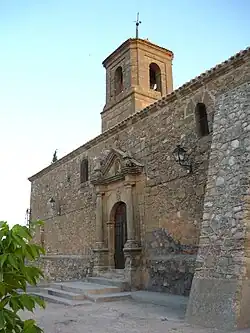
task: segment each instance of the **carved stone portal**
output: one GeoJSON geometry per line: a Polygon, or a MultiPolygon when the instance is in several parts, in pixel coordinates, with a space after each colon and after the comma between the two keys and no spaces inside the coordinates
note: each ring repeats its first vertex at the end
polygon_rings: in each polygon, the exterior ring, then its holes
{"type": "Polygon", "coordinates": [[[124,269],[125,277],[130,283],[132,287],[139,287],[140,283],[140,259],[141,249],[139,241],[140,237],[136,234],[137,222],[134,217],[134,204],[134,200],[137,178],[143,172],[143,166],[129,154],[118,149],[112,148],[104,160],[99,160],[95,169],[95,175],[92,182],[96,190],[96,249],[94,249],[95,258],[94,271],[96,275],[106,270],[115,268],[120,269],[124,269]],[[107,239],[106,244],[104,241],[104,227],[107,227],[107,239]]]}

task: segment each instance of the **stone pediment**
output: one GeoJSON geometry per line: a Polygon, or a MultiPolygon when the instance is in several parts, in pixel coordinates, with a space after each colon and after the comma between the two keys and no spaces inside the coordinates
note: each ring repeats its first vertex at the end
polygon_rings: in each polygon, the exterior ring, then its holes
{"type": "Polygon", "coordinates": [[[102,160],[99,163],[94,170],[94,174],[92,182],[94,184],[104,184],[119,180],[124,179],[126,174],[138,174],[142,172],[143,165],[135,159],[128,153],[116,148],[111,148],[108,152],[107,156],[102,160]]]}

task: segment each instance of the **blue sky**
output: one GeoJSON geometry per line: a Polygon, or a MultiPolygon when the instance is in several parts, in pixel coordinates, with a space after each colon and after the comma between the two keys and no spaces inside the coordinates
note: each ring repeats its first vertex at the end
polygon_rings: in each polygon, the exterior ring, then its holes
{"type": "Polygon", "coordinates": [[[174,84],[175,88],[248,46],[250,33],[250,22],[249,18],[250,4],[249,0],[160,0],[156,1],[128,0],[124,2],[109,0],[104,1],[68,0],[0,0],[0,122],[1,126],[0,137],[0,220],[8,220],[11,224],[24,222],[26,208],[29,207],[29,197],[30,185],[27,178],[49,164],[55,149],[58,148],[58,156],[61,157],[101,132],[100,113],[104,105],[105,97],[105,72],[101,62],[127,38],[134,37],[136,14],[139,10],[142,23],[140,27],[140,36],[173,51],[175,55],[173,70],[174,84]]]}

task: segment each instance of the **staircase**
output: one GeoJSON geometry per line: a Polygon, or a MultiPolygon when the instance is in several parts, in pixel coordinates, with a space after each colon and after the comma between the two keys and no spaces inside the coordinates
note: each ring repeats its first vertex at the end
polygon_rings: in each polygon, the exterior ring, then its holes
{"type": "Polygon", "coordinates": [[[131,297],[130,289],[128,283],[120,278],[113,276],[113,278],[105,277],[90,277],[83,281],[67,282],[63,282],[53,283],[48,286],[43,287],[29,290],[29,293],[35,295],[39,296],[45,300],[50,302],[73,306],[80,305],[90,305],[94,302],[107,302],[126,299],[130,299],[131,297]]]}

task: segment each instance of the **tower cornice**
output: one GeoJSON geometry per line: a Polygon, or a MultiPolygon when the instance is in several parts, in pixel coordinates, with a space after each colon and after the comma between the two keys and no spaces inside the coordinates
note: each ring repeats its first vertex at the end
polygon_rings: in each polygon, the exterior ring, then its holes
{"type": "Polygon", "coordinates": [[[113,52],[102,62],[103,66],[106,68],[107,66],[112,60],[116,55],[120,54],[126,49],[130,47],[136,46],[138,47],[139,45],[149,47],[168,55],[172,61],[174,57],[174,53],[171,51],[165,48],[159,46],[145,39],[135,38],[131,38],[129,39],[128,39],[123,43],[113,52]]]}

